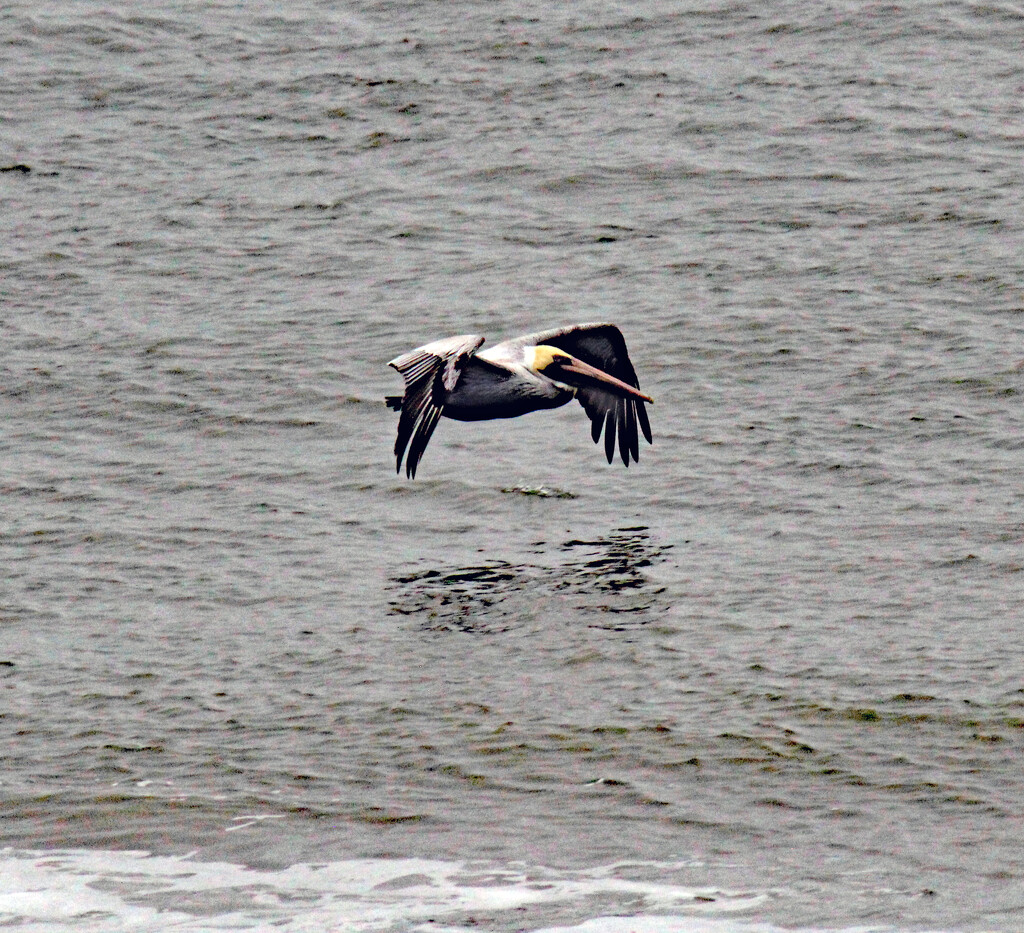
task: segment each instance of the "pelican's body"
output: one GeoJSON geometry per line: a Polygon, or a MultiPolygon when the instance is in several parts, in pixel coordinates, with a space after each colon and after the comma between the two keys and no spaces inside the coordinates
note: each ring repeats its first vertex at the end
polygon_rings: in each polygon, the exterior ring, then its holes
{"type": "Polygon", "coordinates": [[[592,438],[597,442],[603,428],[608,462],[613,462],[616,434],[623,464],[638,460],[638,425],[648,442],[653,441],[644,403],[653,401],[641,391],[620,330],[611,324],[582,324],[513,338],[478,353],[485,338],[466,334],[429,343],[389,362],[405,379],[405,396],[387,398],[388,405],[401,411],[395,453],[399,472],[407,449],[406,473],[411,479],[440,416],[464,422],[516,417],[534,411],[561,407],[576,397],[592,421],[592,438]]]}

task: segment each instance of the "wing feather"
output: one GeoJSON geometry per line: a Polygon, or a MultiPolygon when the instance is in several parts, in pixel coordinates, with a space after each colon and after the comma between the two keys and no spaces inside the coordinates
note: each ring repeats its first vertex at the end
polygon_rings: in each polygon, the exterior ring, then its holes
{"type": "Polygon", "coordinates": [[[617,417],[618,400],[616,400],[613,407],[607,413],[605,427],[605,451],[608,462],[611,464],[614,458],[617,417]]]}
{"type": "Polygon", "coordinates": [[[618,410],[619,416],[622,420],[619,432],[619,452],[624,464],[628,467],[632,448],[636,446],[636,427],[635,416],[631,402],[621,397],[618,402],[618,410]]]}
{"type": "Polygon", "coordinates": [[[441,415],[447,393],[454,389],[462,366],[483,343],[485,338],[474,335],[463,335],[433,342],[402,355],[388,363],[402,375],[405,382],[405,393],[400,406],[401,412],[394,451],[396,458],[396,471],[401,473],[403,456],[409,451],[405,458],[406,476],[414,478],[418,464],[441,415]]]}
{"type": "MultiPolygon", "coordinates": [[[[636,400],[627,400],[627,404],[631,417],[631,429],[628,433],[628,450],[634,462],[638,462],[639,456],[639,441],[636,428],[637,410],[636,400]]],[[[623,453],[624,461],[626,458],[625,452],[623,453]]]]}
{"type": "Polygon", "coordinates": [[[649,444],[653,444],[652,432],[645,405],[642,401],[637,401],[635,405],[637,417],[645,438],[649,444]]]}

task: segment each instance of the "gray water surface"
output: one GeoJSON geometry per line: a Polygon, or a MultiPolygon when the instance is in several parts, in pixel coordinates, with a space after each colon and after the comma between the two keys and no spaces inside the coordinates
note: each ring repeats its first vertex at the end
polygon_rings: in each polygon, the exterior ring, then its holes
{"type": "MultiPolygon", "coordinates": [[[[1024,14],[1011,3],[725,3],[179,3],[10,3],[0,15],[0,489],[0,714],[4,845],[20,850],[138,850],[271,868],[343,858],[435,858],[580,871],[634,862],[619,875],[758,894],[742,918],[776,924],[1011,931],[1024,927],[1024,590],[1021,391],[1024,386],[1024,14]],[[382,403],[401,383],[384,361],[431,339],[464,332],[500,337],[587,319],[619,324],[652,407],[655,442],[629,470],[606,464],[578,405],[509,422],[440,425],[413,483],[393,473],[394,415],[382,403]]],[[[597,904],[477,918],[494,931],[643,911],[647,902],[618,895],[597,904]]]]}

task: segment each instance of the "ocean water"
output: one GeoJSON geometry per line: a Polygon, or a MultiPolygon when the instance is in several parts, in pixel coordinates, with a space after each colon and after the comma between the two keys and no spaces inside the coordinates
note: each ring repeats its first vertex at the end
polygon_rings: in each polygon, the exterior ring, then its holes
{"type": "Polygon", "coordinates": [[[0,560],[0,922],[35,931],[207,929],[629,933],[767,933],[771,931],[1012,931],[1024,928],[1024,460],[1024,58],[1024,10],[1002,3],[362,3],[83,3],[9,3],[0,14],[0,560]],[[385,361],[430,340],[462,332],[501,337],[593,319],[620,325],[651,407],[654,442],[629,469],[607,464],[578,405],[506,422],[440,425],[412,483],[394,472],[395,415],[382,402],[402,384],[385,361]]]}

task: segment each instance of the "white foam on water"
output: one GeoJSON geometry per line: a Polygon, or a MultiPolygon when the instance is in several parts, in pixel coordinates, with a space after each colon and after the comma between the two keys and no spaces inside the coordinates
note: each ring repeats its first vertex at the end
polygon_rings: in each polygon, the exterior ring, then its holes
{"type": "MultiPolygon", "coordinates": [[[[632,863],[572,872],[516,864],[502,867],[418,859],[358,859],[318,864],[305,863],[278,870],[263,870],[230,863],[194,861],[191,857],[154,857],[144,852],[74,851],[41,852],[0,849],[0,926],[11,926],[23,933],[141,933],[152,931],[272,930],[293,933],[343,929],[355,933],[402,930],[441,933],[477,933],[507,929],[524,918],[511,912],[538,905],[563,905],[576,917],[586,914],[589,903],[599,915],[573,926],[548,926],[542,933],[783,933],[777,928],[743,920],[734,913],[755,908],[767,899],[767,893],[698,889],[619,877],[624,870],[663,875],[683,865],[632,863]],[[608,916],[619,902],[628,916],[608,916]],[[468,920],[474,913],[486,915],[487,921],[468,920]]],[[[869,933],[866,927],[845,933],[869,933]]]]}
{"type": "MultiPolygon", "coordinates": [[[[797,933],[794,929],[763,924],[742,922],[717,918],[704,918],[669,916],[642,916],[638,917],[605,917],[595,918],[574,926],[545,927],[532,933],[797,933]]],[[[884,933],[892,928],[875,926],[829,930],[827,933],[884,933]]],[[[799,933],[826,933],[825,931],[813,931],[806,928],[799,933]]],[[[464,933],[460,930],[453,929],[442,933],[464,933]]]]}

